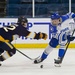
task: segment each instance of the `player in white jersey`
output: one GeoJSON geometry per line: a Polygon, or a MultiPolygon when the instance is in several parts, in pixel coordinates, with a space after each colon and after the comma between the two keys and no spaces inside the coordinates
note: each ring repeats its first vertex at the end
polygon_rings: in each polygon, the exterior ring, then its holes
{"type": "MultiPolygon", "coordinates": [[[[58,44],[60,46],[58,54],[58,58],[59,60],[63,57],[65,50],[65,46],[68,40],[69,41],[73,41],[75,38],[74,36],[71,36],[73,31],[75,28],[74,21],[72,20],[73,17],[74,19],[75,15],[74,13],[69,13],[65,15],[60,16],[59,14],[55,13],[51,15],[51,24],[55,31],[55,32],[52,33],[52,37],[49,43],[49,44],[44,51],[41,56],[41,57],[35,60],[34,61],[35,64],[37,64],[41,62],[46,59],[49,54],[53,49],[54,48],[56,48],[58,44]],[[70,23],[71,20],[73,21],[71,22],[70,23]]],[[[60,64],[59,63],[55,61],[56,64],[60,64]]]]}

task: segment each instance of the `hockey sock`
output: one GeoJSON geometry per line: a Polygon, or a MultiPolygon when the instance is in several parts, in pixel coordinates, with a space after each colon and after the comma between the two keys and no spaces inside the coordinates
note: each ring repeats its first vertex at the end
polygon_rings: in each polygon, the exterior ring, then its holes
{"type": "Polygon", "coordinates": [[[0,59],[0,61],[3,61],[9,58],[10,57],[11,57],[7,51],[5,51],[1,54],[0,59]]]}
{"type": "Polygon", "coordinates": [[[4,59],[1,55],[0,57],[0,61],[4,61],[4,59]]]}
{"type": "Polygon", "coordinates": [[[44,51],[41,57],[43,60],[47,58],[48,54],[45,54],[44,51]]]}
{"type": "Polygon", "coordinates": [[[63,49],[59,49],[58,57],[59,56],[61,59],[63,57],[65,50],[63,49]]]}
{"type": "Polygon", "coordinates": [[[44,51],[41,57],[42,59],[46,59],[49,54],[53,49],[52,47],[48,45],[44,51]]]}

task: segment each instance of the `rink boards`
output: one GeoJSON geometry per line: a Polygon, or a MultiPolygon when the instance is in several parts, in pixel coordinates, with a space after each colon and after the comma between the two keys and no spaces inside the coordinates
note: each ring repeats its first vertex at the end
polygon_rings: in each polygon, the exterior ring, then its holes
{"type": "MultiPolygon", "coordinates": [[[[42,43],[38,44],[33,43],[35,44],[15,44],[13,45],[17,48],[45,48],[49,45],[45,43],[46,44],[40,44],[42,43]]],[[[75,43],[71,43],[68,48],[75,48],[75,43]]],[[[59,46],[56,47],[59,48],[59,46]]]]}
{"type": "MultiPolygon", "coordinates": [[[[43,39],[38,40],[34,39],[36,40],[32,39],[28,38],[28,39],[23,36],[22,36],[16,40],[15,40],[12,42],[16,48],[45,48],[48,44],[52,36],[51,30],[52,32],[53,30],[51,26],[50,27],[50,22],[51,22],[50,18],[28,18],[28,27],[27,27],[29,31],[34,32],[38,32],[36,33],[41,32],[47,33],[48,37],[47,40],[43,40],[43,39]]],[[[10,25],[17,22],[17,18],[0,18],[0,27],[10,25]]],[[[71,44],[69,46],[69,48],[75,48],[75,41],[71,42],[71,44]]],[[[67,21],[66,24],[67,26],[67,21]]]]}

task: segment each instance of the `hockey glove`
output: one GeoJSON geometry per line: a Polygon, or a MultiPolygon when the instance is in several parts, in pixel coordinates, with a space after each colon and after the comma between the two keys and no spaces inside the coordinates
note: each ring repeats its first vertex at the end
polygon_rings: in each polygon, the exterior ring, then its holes
{"type": "Polygon", "coordinates": [[[40,38],[44,39],[45,41],[47,38],[47,34],[45,33],[41,33],[40,31],[40,38]]]}
{"type": "Polygon", "coordinates": [[[72,18],[75,18],[75,14],[72,14],[72,18]]]}
{"type": "Polygon", "coordinates": [[[45,39],[47,39],[47,35],[48,34],[44,33],[38,32],[40,33],[34,33],[36,34],[34,38],[34,39],[38,39],[36,40],[41,39],[47,40],[45,39]]]}
{"type": "Polygon", "coordinates": [[[68,41],[73,41],[75,38],[74,36],[68,35],[67,37],[68,41]]]}

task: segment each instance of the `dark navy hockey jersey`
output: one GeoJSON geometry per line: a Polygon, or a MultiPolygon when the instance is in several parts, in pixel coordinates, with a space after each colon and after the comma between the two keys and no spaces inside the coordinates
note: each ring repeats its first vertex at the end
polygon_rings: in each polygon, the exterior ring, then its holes
{"type": "MultiPolygon", "coordinates": [[[[12,41],[13,39],[13,35],[17,35],[16,34],[20,36],[24,36],[27,37],[31,32],[27,30],[28,29],[22,26],[23,25],[19,25],[15,24],[17,25],[12,25],[0,28],[0,36],[4,38],[6,40],[12,41]]],[[[34,36],[35,36],[35,35],[34,34],[34,36]]]]}

